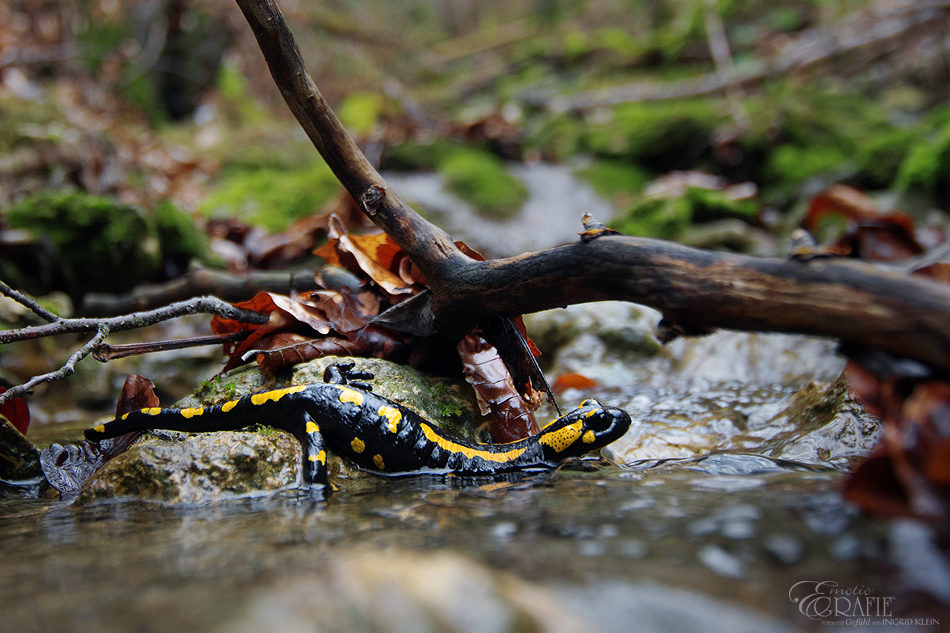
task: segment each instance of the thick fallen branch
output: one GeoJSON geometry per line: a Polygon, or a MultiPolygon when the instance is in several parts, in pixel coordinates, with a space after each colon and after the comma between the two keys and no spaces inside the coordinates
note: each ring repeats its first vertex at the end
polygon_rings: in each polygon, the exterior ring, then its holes
{"type": "Polygon", "coordinates": [[[649,305],[664,311],[669,331],[702,332],[716,327],[824,335],[922,360],[942,369],[950,369],[950,291],[937,284],[862,263],[818,258],[810,261],[761,259],[707,252],[657,240],[607,236],[509,259],[477,262],[462,254],[443,231],[430,224],[404,204],[363,156],[315,87],[277,5],[271,0],[237,0],[257,38],[274,79],[292,111],[324,159],[371,220],[393,239],[425,274],[433,294],[419,295],[385,316],[388,322],[423,336],[457,337],[491,314],[515,315],[568,304],[604,300],[623,300],[649,305]]]}

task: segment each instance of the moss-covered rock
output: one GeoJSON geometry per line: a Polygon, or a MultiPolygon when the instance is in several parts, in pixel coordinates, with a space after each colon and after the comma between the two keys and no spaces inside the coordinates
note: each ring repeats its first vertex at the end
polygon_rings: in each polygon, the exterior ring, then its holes
{"type": "Polygon", "coordinates": [[[445,180],[448,189],[474,206],[477,212],[488,217],[496,219],[507,219],[517,215],[528,196],[527,190],[521,182],[508,172],[503,161],[493,154],[472,149],[455,151],[440,162],[438,167],[445,180]]]}
{"type": "MultiPolygon", "coordinates": [[[[84,502],[120,496],[172,503],[190,503],[271,492],[294,486],[297,480],[301,453],[299,444],[289,433],[269,427],[263,422],[249,431],[194,434],[160,431],[143,434],[126,453],[107,463],[89,479],[80,498],[84,502]]],[[[245,367],[203,384],[196,394],[177,403],[176,407],[210,406],[250,394],[291,384],[322,382],[326,367],[339,362],[355,362],[355,370],[373,373],[372,390],[406,406],[458,436],[483,441],[487,440],[487,426],[479,415],[473,392],[463,383],[426,376],[410,368],[383,360],[329,357],[298,365],[283,381],[275,383],[255,367],[245,367]]],[[[338,487],[363,476],[351,463],[331,454],[328,466],[332,481],[338,487]]]]}
{"type": "Polygon", "coordinates": [[[664,239],[676,239],[681,233],[695,222],[704,222],[726,218],[753,219],[760,209],[760,203],[755,199],[732,199],[726,191],[689,186],[681,196],[649,198],[635,204],[623,215],[611,221],[609,225],[624,234],[643,237],[654,237],[664,239]]]}
{"type": "Polygon", "coordinates": [[[211,260],[205,237],[197,228],[192,218],[169,203],[163,203],[152,213],[122,203],[112,198],[77,192],[45,192],[24,199],[3,213],[9,227],[27,231],[42,248],[19,254],[7,252],[0,256],[0,272],[7,281],[37,294],[44,294],[51,290],[63,290],[76,299],[87,292],[124,292],[141,283],[166,279],[170,269],[182,271],[194,257],[206,262],[211,260]]]}
{"type": "Polygon", "coordinates": [[[13,426],[4,416],[0,415],[0,480],[11,482],[34,479],[42,476],[38,452],[28,439],[13,426]]]}
{"type": "Polygon", "coordinates": [[[628,157],[651,171],[663,172],[684,166],[684,161],[697,154],[697,149],[705,146],[716,128],[728,119],[710,100],[680,100],[667,102],[636,102],[614,106],[612,118],[604,122],[590,121],[584,139],[584,144],[588,150],[597,155],[628,157]]]}
{"type": "Polygon", "coordinates": [[[592,186],[598,195],[612,201],[616,205],[627,206],[633,196],[639,193],[651,178],[643,168],[632,162],[616,159],[596,159],[573,173],[592,186]]]}

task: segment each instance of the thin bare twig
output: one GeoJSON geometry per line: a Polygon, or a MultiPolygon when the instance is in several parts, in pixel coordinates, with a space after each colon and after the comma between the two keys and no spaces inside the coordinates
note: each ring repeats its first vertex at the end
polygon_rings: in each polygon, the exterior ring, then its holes
{"type": "Polygon", "coordinates": [[[91,353],[97,346],[101,345],[110,332],[136,329],[190,314],[213,314],[244,322],[260,324],[267,322],[268,315],[261,313],[237,308],[214,297],[202,297],[177,303],[154,310],[105,319],[63,319],[39,307],[31,300],[0,282],[0,292],[28,307],[44,318],[51,321],[48,325],[31,327],[0,333],[0,345],[54,335],[96,331],[94,338],[72,355],[61,369],[39,376],[35,376],[25,383],[11,388],[0,394],[0,406],[8,399],[27,392],[35,385],[67,377],[73,373],[75,365],[91,353]]]}
{"type": "Polygon", "coordinates": [[[74,371],[76,364],[90,354],[95,347],[100,344],[109,334],[108,326],[100,325],[95,336],[67,360],[63,367],[58,370],[34,377],[25,383],[13,387],[0,394],[0,406],[8,399],[27,393],[35,386],[41,383],[54,381],[70,376],[74,371]]]}
{"type": "Polygon", "coordinates": [[[62,334],[88,332],[95,331],[104,326],[112,332],[143,328],[164,321],[191,314],[213,314],[247,323],[262,324],[267,321],[268,315],[248,310],[237,308],[214,297],[199,297],[153,310],[134,313],[117,317],[99,319],[85,318],[61,319],[48,325],[23,328],[0,333],[0,344],[4,344],[62,334]]]}
{"type": "Polygon", "coordinates": [[[193,337],[182,339],[142,343],[117,345],[99,344],[93,351],[93,357],[103,363],[108,361],[142,354],[201,346],[214,345],[243,340],[252,333],[248,331],[216,335],[193,337]]]}
{"type": "Polygon", "coordinates": [[[30,298],[11,288],[0,280],[0,293],[28,308],[38,316],[49,323],[59,322],[62,318],[43,308],[30,298]]]}

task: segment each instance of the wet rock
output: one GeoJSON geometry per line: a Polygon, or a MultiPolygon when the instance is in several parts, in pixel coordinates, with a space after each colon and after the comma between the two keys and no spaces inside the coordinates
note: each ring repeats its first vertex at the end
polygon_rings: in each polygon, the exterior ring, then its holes
{"type": "Polygon", "coordinates": [[[265,434],[250,432],[232,432],[190,435],[168,432],[149,434],[123,454],[105,464],[88,482],[80,496],[80,503],[116,497],[125,497],[170,503],[197,503],[275,491],[293,486],[297,480],[297,465],[300,459],[300,445],[290,434],[280,431],[265,434]]]}
{"type": "MultiPolygon", "coordinates": [[[[793,628],[748,608],[690,591],[651,582],[600,581],[581,587],[571,583],[529,581],[451,552],[419,553],[397,550],[350,552],[330,558],[322,573],[291,576],[260,588],[255,596],[230,621],[217,629],[220,633],[239,633],[262,630],[339,632],[369,629],[381,633],[404,631],[459,633],[502,633],[510,631],[534,631],[551,633],[612,632],[635,630],[646,633],[676,630],[737,633],[790,632],[793,628]]],[[[715,562],[716,567],[734,577],[742,565],[722,549],[706,557],[729,557],[730,563],[715,562]]]]}
{"type": "MultiPolygon", "coordinates": [[[[225,498],[268,493],[297,485],[301,452],[299,444],[289,433],[262,425],[252,431],[194,434],[160,431],[144,434],[123,454],[107,463],[91,477],[79,498],[80,503],[114,497],[126,497],[170,503],[197,503],[225,498]]],[[[291,384],[322,382],[326,366],[344,361],[356,363],[355,370],[374,373],[373,391],[401,403],[430,420],[442,424],[451,432],[473,438],[482,437],[474,395],[466,385],[443,379],[430,378],[411,368],[375,359],[345,359],[330,357],[296,366],[286,383],[276,383],[254,367],[240,368],[219,379],[206,383],[198,392],[174,405],[178,408],[210,406],[250,394],[291,384]]],[[[332,480],[339,486],[348,485],[342,481],[361,478],[361,471],[330,452],[328,467],[332,480]]]]}
{"type": "Polygon", "coordinates": [[[830,384],[814,383],[790,394],[784,389],[736,385],[697,393],[639,394],[621,406],[630,413],[634,423],[627,435],[604,449],[606,457],[618,463],[628,464],[642,460],[697,457],[712,452],[741,451],[804,464],[820,465],[846,469],[871,452],[882,432],[880,422],[864,410],[847,391],[846,380],[842,378],[830,384]]]}
{"type": "Polygon", "coordinates": [[[830,383],[841,374],[846,360],[836,354],[836,341],[795,335],[729,331],[723,330],[701,337],[682,337],[662,347],[653,335],[661,316],[659,312],[648,307],[622,302],[599,302],[570,306],[564,309],[546,311],[524,317],[529,335],[542,351],[541,364],[551,379],[564,374],[579,373],[596,380],[603,386],[625,389],[644,388],[695,392],[725,384],[738,383],[765,386],[781,385],[798,388],[816,380],[830,383]]]}
{"type": "Polygon", "coordinates": [[[39,453],[29,440],[21,433],[5,418],[0,415],[0,480],[11,481],[31,480],[42,476],[39,460],[39,453]]]}

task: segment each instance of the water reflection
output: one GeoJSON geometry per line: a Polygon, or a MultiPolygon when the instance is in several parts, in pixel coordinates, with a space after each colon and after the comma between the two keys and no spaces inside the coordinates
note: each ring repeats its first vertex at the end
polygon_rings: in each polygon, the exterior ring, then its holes
{"type": "Polygon", "coordinates": [[[525,622],[529,630],[586,630],[562,623],[596,623],[600,630],[625,630],[631,616],[643,621],[643,630],[808,630],[813,624],[795,614],[786,592],[798,580],[820,576],[894,593],[894,581],[880,561],[896,546],[885,525],[862,517],[843,504],[837,491],[841,474],[757,456],[723,455],[653,464],[634,469],[602,466],[490,480],[431,477],[368,480],[325,501],[294,492],[188,507],[123,501],[82,507],[35,501],[3,506],[0,524],[0,596],[13,608],[8,630],[144,630],[243,631],[264,617],[277,617],[278,630],[295,630],[302,623],[328,631],[345,622],[359,630],[400,631],[397,616],[425,630],[513,630],[525,622]],[[725,477],[756,480],[756,486],[721,486],[725,477]],[[704,606],[684,610],[683,601],[704,606]]]}

